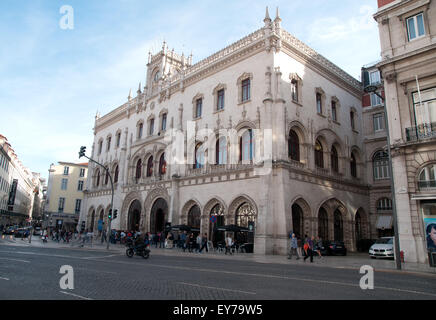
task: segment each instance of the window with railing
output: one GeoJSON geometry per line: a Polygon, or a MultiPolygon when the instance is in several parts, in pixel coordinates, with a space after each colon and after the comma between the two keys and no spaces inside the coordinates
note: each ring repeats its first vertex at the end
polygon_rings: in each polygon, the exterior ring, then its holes
{"type": "Polygon", "coordinates": [[[432,138],[436,137],[436,87],[412,93],[412,97],[415,120],[415,126],[410,128],[406,128],[406,135],[407,141],[411,141],[428,138],[432,138]]]}
{"type": "Polygon", "coordinates": [[[388,179],[389,177],[389,157],[387,153],[383,151],[380,151],[376,152],[373,158],[373,176],[375,180],[388,179]]]}

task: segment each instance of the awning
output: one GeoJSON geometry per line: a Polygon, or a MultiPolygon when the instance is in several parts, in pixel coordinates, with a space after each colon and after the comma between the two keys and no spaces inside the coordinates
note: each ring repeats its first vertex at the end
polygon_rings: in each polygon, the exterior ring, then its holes
{"type": "Polygon", "coordinates": [[[377,217],[376,229],[391,229],[392,227],[392,220],[393,220],[392,216],[384,215],[377,217]]]}

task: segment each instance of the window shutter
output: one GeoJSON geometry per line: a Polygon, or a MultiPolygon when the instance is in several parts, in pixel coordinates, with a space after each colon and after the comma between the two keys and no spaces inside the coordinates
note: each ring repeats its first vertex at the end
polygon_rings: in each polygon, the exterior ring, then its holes
{"type": "Polygon", "coordinates": [[[370,84],[369,77],[369,72],[367,71],[363,71],[363,82],[364,88],[370,84]]]}

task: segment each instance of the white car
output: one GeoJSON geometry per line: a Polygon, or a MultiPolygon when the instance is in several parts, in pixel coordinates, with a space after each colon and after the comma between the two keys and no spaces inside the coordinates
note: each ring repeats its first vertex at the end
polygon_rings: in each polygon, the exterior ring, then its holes
{"type": "Polygon", "coordinates": [[[375,243],[370,247],[369,252],[370,257],[374,259],[378,257],[386,258],[390,258],[394,259],[394,237],[384,237],[377,239],[375,243]]]}

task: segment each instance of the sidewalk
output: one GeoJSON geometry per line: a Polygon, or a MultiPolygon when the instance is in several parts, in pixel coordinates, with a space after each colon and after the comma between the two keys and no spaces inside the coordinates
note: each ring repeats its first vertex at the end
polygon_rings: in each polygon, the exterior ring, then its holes
{"type": "MultiPolygon", "coordinates": [[[[215,259],[225,259],[249,261],[260,263],[271,263],[287,265],[305,265],[343,269],[353,269],[358,270],[365,265],[369,265],[373,267],[375,271],[403,273],[418,273],[436,276],[436,269],[425,264],[415,263],[402,263],[402,270],[397,270],[395,261],[382,259],[370,259],[367,253],[350,253],[346,256],[324,256],[320,259],[315,256],[311,264],[308,258],[305,263],[301,257],[298,261],[294,258],[288,260],[286,256],[274,255],[267,255],[240,253],[236,253],[232,255],[228,255],[218,252],[203,252],[202,254],[185,252],[177,248],[167,249],[151,246],[151,256],[155,255],[176,256],[186,257],[195,256],[196,258],[215,259]]],[[[27,240],[15,239],[7,237],[6,239],[0,238],[0,243],[22,246],[53,248],[63,248],[93,251],[107,251],[107,243],[102,244],[100,240],[87,243],[82,247],[82,242],[77,240],[67,243],[62,241],[58,242],[50,240],[44,244],[38,236],[33,236],[30,244],[27,240]]],[[[112,252],[118,252],[123,255],[127,247],[119,244],[110,244],[109,249],[112,252]]]]}

